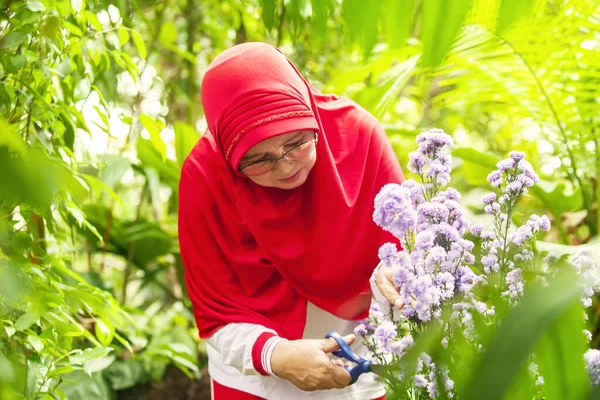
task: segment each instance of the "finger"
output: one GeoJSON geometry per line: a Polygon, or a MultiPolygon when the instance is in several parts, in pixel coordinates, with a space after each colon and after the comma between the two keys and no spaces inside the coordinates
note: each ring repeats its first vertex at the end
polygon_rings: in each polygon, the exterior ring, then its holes
{"type": "MultiPolygon", "coordinates": [[[[319,340],[320,347],[322,351],[327,352],[332,352],[338,350],[339,350],[339,346],[337,342],[332,338],[325,338],[327,339],[323,339],[319,340]]],[[[351,345],[355,340],[355,336],[354,334],[351,334],[344,336],[343,339],[348,345],[351,345]]]]}
{"type": "Polygon", "coordinates": [[[339,359],[332,359],[331,361],[334,365],[342,367],[344,367],[344,365],[345,365],[343,361],[339,359]]]}
{"type": "Polygon", "coordinates": [[[401,297],[393,282],[393,276],[394,270],[390,269],[383,272],[385,273],[378,277],[378,287],[381,293],[390,303],[395,305],[399,309],[403,309],[404,305],[401,299],[401,297]]]}
{"type": "Polygon", "coordinates": [[[357,337],[353,334],[349,334],[343,337],[347,344],[349,345],[353,344],[356,338],[357,337]]]}
{"type": "Polygon", "coordinates": [[[332,370],[332,376],[337,388],[343,388],[349,385],[352,379],[351,375],[350,374],[345,368],[341,367],[334,367],[332,370]]]}

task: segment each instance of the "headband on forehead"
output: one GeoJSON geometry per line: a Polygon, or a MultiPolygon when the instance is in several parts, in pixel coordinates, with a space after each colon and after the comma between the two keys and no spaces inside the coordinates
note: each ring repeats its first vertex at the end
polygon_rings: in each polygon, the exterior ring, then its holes
{"type": "Polygon", "coordinates": [[[294,131],[305,130],[321,131],[311,105],[311,97],[308,85],[293,65],[278,48],[262,43],[245,43],[226,50],[214,59],[207,70],[202,83],[202,102],[209,129],[215,136],[224,157],[236,172],[241,159],[250,148],[265,139],[294,131]]]}

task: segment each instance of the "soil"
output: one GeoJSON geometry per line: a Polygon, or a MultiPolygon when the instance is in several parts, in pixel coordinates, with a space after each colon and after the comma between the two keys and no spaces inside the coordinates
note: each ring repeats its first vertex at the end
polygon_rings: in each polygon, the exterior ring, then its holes
{"type": "Polygon", "coordinates": [[[162,382],[153,382],[135,386],[117,393],[119,400],[136,400],[140,399],[149,400],[211,400],[210,378],[206,366],[203,368],[201,378],[192,380],[177,368],[170,365],[162,382]]]}

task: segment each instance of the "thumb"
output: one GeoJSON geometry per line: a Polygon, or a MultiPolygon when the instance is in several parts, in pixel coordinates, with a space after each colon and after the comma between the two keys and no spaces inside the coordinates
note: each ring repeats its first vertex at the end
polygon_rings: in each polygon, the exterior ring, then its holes
{"type": "MultiPolygon", "coordinates": [[[[340,348],[336,341],[332,338],[325,338],[327,339],[322,339],[320,340],[320,344],[321,350],[327,353],[328,352],[332,352],[338,350],[340,348]]],[[[349,334],[343,337],[343,338],[345,342],[349,345],[351,345],[355,340],[355,335],[353,334],[349,334]]]]}
{"type": "Polygon", "coordinates": [[[402,302],[401,297],[393,282],[393,269],[389,269],[383,272],[382,276],[378,277],[377,281],[377,285],[381,293],[391,304],[395,305],[398,309],[402,309],[404,305],[402,302]]]}

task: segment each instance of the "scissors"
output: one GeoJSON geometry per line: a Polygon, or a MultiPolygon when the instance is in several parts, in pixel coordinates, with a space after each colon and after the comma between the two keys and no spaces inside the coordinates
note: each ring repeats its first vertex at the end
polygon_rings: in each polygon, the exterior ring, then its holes
{"type": "Polygon", "coordinates": [[[352,379],[349,385],[354,384],[363,373],[372,372],[378,375],[382,374],[390,370],[390,366],[386,365],[375,364],[368,360],[359,356],[352,351],[350,347],[338,332],[330,332],[325,335],[325,338],[331,338],[335,340],[340,348],[340,349],[331,353],[340,358],[344,358],[357,364],[353,367],[343,366],[350,374],[352,379]]]}

